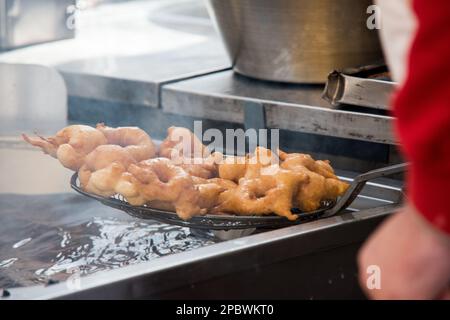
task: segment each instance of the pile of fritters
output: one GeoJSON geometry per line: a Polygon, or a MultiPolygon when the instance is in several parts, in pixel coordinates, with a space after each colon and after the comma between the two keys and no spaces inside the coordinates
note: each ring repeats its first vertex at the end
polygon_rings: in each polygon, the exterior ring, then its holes
{"type": "Polygon", "coordinates": [[[158,150],[149,136],[141,129],[133,127],[110,128],[100,124],[95,128],[84,126],[69,126],[50,138],[23,136],[26,141],[58,159],[65,167],[78,172],[81,186],[85,191],[107,197],[120,194],[132,205],[143,205],[176,212],[180,218],[187,220],[193,216],[208,214],[264,215],[275,214],[294,220],[298,217],[291,210],[297,208],[307,213],[319,209],[324,200],[334,200],[348,189],[348,184],[338,179],[328,161],[316,161],[309,155],[297,153],[290,154],[280,151],[273,152],[258,146],[254,152],[245,156],[225,156],[217,152],[211,153],[191,131],[185,128],[173,127],[169,128],[167,138],[163,141],[158,150]]]}

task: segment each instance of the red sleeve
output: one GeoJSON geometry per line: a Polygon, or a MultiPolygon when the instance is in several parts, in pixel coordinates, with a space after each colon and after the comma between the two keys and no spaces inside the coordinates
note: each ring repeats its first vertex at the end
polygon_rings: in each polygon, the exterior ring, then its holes
{"type": "Polygon", "coordinates": [[[407,80],[395,99],[394,110],[397,117],[397,128],[406,158],[412,163],[408,178],[408,190],[410,198],[416,207],[429,222],[450,235],[450,0],[414,0],[413,5],[419,24],[418,30],[410,54],[407,80]]]}

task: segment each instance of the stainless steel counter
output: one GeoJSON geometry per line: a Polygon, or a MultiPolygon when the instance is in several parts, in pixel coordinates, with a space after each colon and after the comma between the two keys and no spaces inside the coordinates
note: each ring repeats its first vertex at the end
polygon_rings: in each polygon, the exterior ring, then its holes
{"type": "Polygon", "coordinates": [[[211,55],[210,52],[216,52],[221,43],[214,41],[206,41],[199,44],[182,47],[170,51],[153,54],[145,54],[137,56],[132,56],[108,58],[97,58],[71,62],[57,67],[66,82],[69,95],[79,97],[105,101],[131,103],[156,108],[160,107],[160,87],[166,83],[198,76],[226,69],[230,66],[224,56],[211,55]],[[105,65],[112,64],[113,68],[101,68],[105,65]]]}
{"type": "Polygon", "coordinates": [[[79,11],[76,16],[77,26],[76,38],[72,39],[39,45],[0,54],[0,62],[39,64],[53,67],[61,72],[67,83],[68,93],[72,96],[119,102],[131,103],[153,107],[159,107],[159,87],[165,83],[228,68],[230,64],[220,40],[215,34],[201,0],[150,0],[108,4],[98,7],[79,11]],[[192,18],[192,14],[197,14],[196,19],[192,18]],[[186,20],[185,25],[179,25],[186,20]]]}
{"type": "Polygon", "coordinates": [[[253,104],[259,105],[264,109],[267,127],[345,138],[389,144],[395,144],[396,140],[393,136],[391,128],[392,124],[392,117],[378,115],[366,110],[362,110],[358,112],[341,109],[333,109],[321,96],[323,86],[291,85],[265,82],[248,79],[235,74],[231,71],[224,71],[163,86],[162,91],[162,109],[168,112],[231,122],[244,123],[246,120],[244,116],[246,106],[253,104]]]}
{"type": "Polygon", "coordinates": [[[177,0],[165,1],[153,0],[108,5],[87,12],[80,17],[82,27],[78,30],[76,39],[35,46],[0,55],[0,61],[43,64],[54,67],[61,72],[66,82],[69,96],[75,97],[158,108],[163,108],[161,112],[241,124],[245,122],[244,115],[245,106],[254,105],[261,107],[265,114],[265,126],[301,132],[387,144],[397,144],[391,130],[392,118],[363,108],[346,108],[334,110],[321,98],[322,86],[285,85],[254,80],[235,75],[230,71],[225,71],[230,65],[222,45],[211,24],[201,1],[187,1],[177,0]]]}

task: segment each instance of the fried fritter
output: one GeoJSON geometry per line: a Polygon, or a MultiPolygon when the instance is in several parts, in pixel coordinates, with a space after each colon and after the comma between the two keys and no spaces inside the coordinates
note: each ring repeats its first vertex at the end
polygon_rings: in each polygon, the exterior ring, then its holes
{"type": "Polygon", "coordinates": [[[283,216],[290,220],[294,220],[298,217],[292,213],[291,209],[293,206],[293,198],[298,190],[299,186],[307,180],[307,176],[301,173],[282,169],[276,164],[261,168],[258,177],[254,169],[247,175],[240,179],[238,187],[224,192],[219,196],[219,204],[214,211],[232,213],[240,215],[266,215],[274,213],[278,215],[283,216]]]}
{"type": "Polygon", "coordinates": [[[209,151],[197,137],[189,129],[180,127],[170,127],[167,131],[167,136],[165,140],[161,143],[158,156],[174,160],[176,160],[179,158],[206,158],[210,153],[209,151]]]}
{"type": "Polygon", "coordinates": [[[196,189],[192,177],[179,167],[173,165],[169,159],[163,158],[154,158],[156,159],[146,160],[134,165],[129,165],[128,172],[137,180],[133,180],[128,177],[127,183],[135,185],[132,187],[128,187],[129,191],[121,185],[116,191],[120,193],[128,200],[133,199],[133,202],[137,200],[148,202],[155,201],[169,202],[173,204],[179,217],[186,220],[195,215],[200,215],[206,212],[198,206],[199,198],[199,193],[196,189]]]}
{"type": "Polygon", "coordinates": [[[144,160],[152,158],[156,156],[156,147],[153,142],[150,136],[143,130],[137,127],[121,127],[113,128],[105,126],[102,122],[101,124],[97,124],[96,129],[102,132],[108,140],[108,144],[122,146],[137,162],[144,160]]]}
{"type": "Polygon", "coordinates": [[[309,177],[309,181],[301,186],[300,187],[295,198],[295,206],[302,211],[309,212],[317,210],[321,207],[322,201],[327,200],[333,200],[345,193],[349,186],[346,182],[339,180],[335,174],[329,162],[325,161],[315,161],[311,156],[302,154],[280,154],[280,158],[284,160],[281,165],[282,168],[296,172],[303,173],[309,177]]]}
{"type": "Polygon", "coordinates": [[[34,146],[41,148],[45,153],[59,160],[63,166],[71,170],[76,171],[84,164],[84,160],[86,156],[97,147],[108,143],[106,138],[102,132],[89,126],[81,125],[72,125],[60,130],[55,136],[46,138],[39,136],[35,138],[31,138],[24,134],[22,134],[22,138],[27,142],[34,146]]]}
{"type": "Polygon", "coordinates": [[[199,206],[209,211],[213,208],[218,205],[219,198],[220,194],[227,190],[233,189],[237,187],[237,184],[229,180],[218,178],[211,179],[199,179],[193,180],[200,195],[199,198],[199,206]]]}

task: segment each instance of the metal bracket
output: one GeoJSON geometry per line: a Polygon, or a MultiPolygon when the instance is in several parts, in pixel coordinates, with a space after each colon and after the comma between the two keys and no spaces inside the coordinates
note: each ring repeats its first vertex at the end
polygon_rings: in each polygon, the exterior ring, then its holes
{"type": "Polygon", "coordinates": [[[252,128],[257,130],[266,128],[266,119],[264,106],[261,102],[247,101],[244,104],[244,124],[245,130],[252,128]]]}
{"type": "MultiPolygon", "coordinates": [[[[269,146],[271,142],[271,138],[268,133],[262,136],[259,135],[262,129],[266,129],[266,118],[264,105],[260,102],[250,101],[245,101],[244,104],[244,127],[246,131],[249,129],[253,129],[258,131],[258,138],[257,145],[264,145],[269,146]],[[262,138],[266,141],[261,141],[262,138]]],[[[248,140],[248,136],[246,143],[249,148],[252,143],[248,140]]]]}

